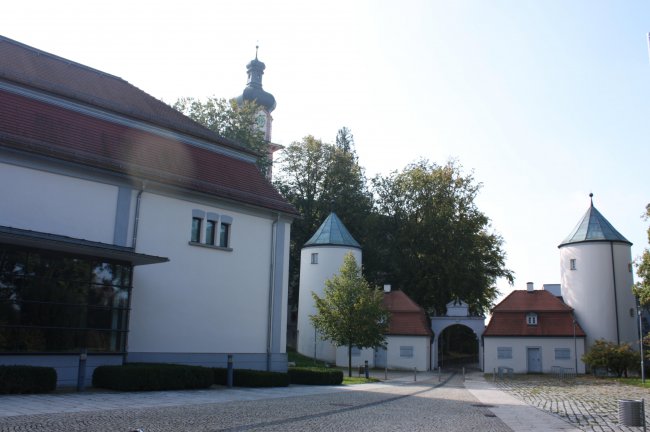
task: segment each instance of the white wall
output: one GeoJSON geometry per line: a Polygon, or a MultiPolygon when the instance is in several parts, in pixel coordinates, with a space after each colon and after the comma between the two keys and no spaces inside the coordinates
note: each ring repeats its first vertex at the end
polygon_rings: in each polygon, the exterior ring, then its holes
{"type": "Polygon", "coordinates": [[[4,163],[0,163],[0,200],[2,207],[0,214],[0,225],[66,236],[111,244],[114,233],[118,187],[110,185],[4,163]]]}
{"type": "Polygon", "coordinates": [[[615,304],[618,304],[618,317],[620,342],[633,342],[638,340],[635,300],[631,291],[633,274],[629,270],[628,265],[631,261],[630,245],[614,244],[614,273],[612,271],[612,250],[609,242],[588,242],[560,247],[560,253],[563,300],[574,309],[576,317],[587,334],[587,346],[591,346],[595,340],[602,338],[617,343],[616,312],[615,304]],[[570,259],[576,259],[576,270],[570,270],[570,259]],[[616,278],[616,295],[614,288],[614,274],[616,278]]]}
{"type": "MultiPolygon", "coordinates": [[[[544,373],[550,373],[553,366],[558,366],[568,368],[575,368],[576,361],[573,338],[558,338],[488,337],[484,337],[484,370],[487,374],[499,367],[508,367],[513,368],[515,373],[528,373],[527,358],[527,347],[538,347],[541,349],[542,361],[542,369],[544,373]],[[512,347],[512,359],[497,359],[497,347],[512,347]],[[571,357],[567,360],[555,360],[555,348],[569,348],[571,357]]],[[[575,342],[577,346],[578,373],[585,374],[585,367],[581,359],[584,352],[584,338],[577,338],[575,342]]]]}
{"type": "Polygon", "coordinates": [[[299,353],[311,357],[316,353],[316,358],[333,363],[337,360],[336,348],[328,341],[323,341],[315,332],[309,316],[316,314],[316,309],[311,292],[316,293],[319,297],[323,297],[325,282],[339,272],[340,268],[343,264],[344,257],[347,253],[352,252],[358,265],[362,263],[361,249],[337,246],[323,246],[321,247],[311,247],[303,248],[301,252],[299,302],[297,327],[298,331],[297,342],[297,349],[299,353]],[[311,253],[318,253],[318,264],[311,264],[311,253]]]}
{"type": "MultiPolygon", "coordinates": [[[[365,361],[369,361],[368,362],[369,369],[374,367],[374,350],[370,348],[367,348],[359,350],[359,355],[353,355],[351,358],[353,370],[353,375],[355,372],[355,367],[357,374],[359,366],[365,366],[365,361]]],[[[341,346],[336,348],[336,366],[348,368],[348,346],[341,346]]]]}
{"type": "Polygon", "coordinates": [[[387,365],[388,369],[404,369],[413,370],[414,366],[419,371],[426,371],[430,369],[430,358],[431,352],[430,338],[425,336],[401,336],[391,335],[387,337],[387,365]],[[413,346],[413,357],[401,357],[401,346],[413,346]]]}
{"type": "MultiPolygon", "coordinates": [[[[265,353],[267,341],[268,301],[270,278],[270,258],[273,219],[254,216],[249,214],[158,195],[146,191],[142,196],[138,232],[137,252],[168,257],[170,262],[156,265],[136,267],[134,275],[129,341],[129,351],[138,352],[233,353],[265,353]],[[232,251],[189,245],[193,208],[232,217],[231,240],[232,251]]],[[[286,277],[283,289],[283,317],[286,316],[286,277]]],[[[283,243],[287,245],[289,232],[288,228],[283,243]]],[[[285,274],[288,270],[286,262],[282,269],[285,274]]]]}

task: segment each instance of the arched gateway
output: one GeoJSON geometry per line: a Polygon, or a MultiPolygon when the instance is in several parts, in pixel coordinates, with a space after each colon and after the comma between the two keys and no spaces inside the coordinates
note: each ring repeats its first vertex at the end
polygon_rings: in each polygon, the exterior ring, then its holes
{"type": "Polygon", "coordinates": [[[482,335],[485,328],[485,316],[470,316],[468,304],[464,302],[452,301],[446,305],[448,313],[444,316],[431,317],[431,328],[434,333],[434,338],[431,347],[431,354],[432,368],[438,368],[438,351],[439,337],[446,328],[456,325],[460,325],[465,326],[472,330],[477,337],[479,362],[479,368],[483,369],[482,335]]]}

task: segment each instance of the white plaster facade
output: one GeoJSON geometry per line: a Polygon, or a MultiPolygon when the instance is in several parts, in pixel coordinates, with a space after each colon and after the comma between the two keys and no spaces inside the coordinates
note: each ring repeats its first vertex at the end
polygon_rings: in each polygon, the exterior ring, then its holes
{"type": "MultiPolygon", "coordinates": [[[[416,336],[386,335],[386,348],[373,349],[369,348],[354,351],[352,357],[352,365],[354,369],[364,365],[364,361],[368,361],[369,368],[387,368],[393,370],[409,370],[426,371],[430,370],[431,359],[430,354],[430,338],[426,336],[416,336]]],[[[341,346],[336,349],[336,365],[340,367],[348,367],[348,351],[347,346],[341,346]]]]}
{"type": "Polygon", "coordinates": [[[631,290],[633,283],[633,276],[631,264],[631,248],[629,244],[613,242],[585,242],[560,246],[561,285],[564,302],[573,308],[577,319],[587,334],[587,347],[591,346],[595,340],[603,338],[616,343],[630,342],[635,348],[638,338],[638,322],[636,316],[636,303],[631,290]]]}
{"type": "Polygon", "coordinates": [[[512,368],[514,373],[529,373],[528,356],[528,350],[538,348],[541,355],[541,367],[543,373],[551,373],[553,365],[565,368],[575,369],[576,363],[576,347],[577,349],[577,370],[579,374],[585,374],[585,364],[580,360],[584,352],[584,338],[574,338],[532,337],[484,337],[484,372],[490,373],[500,367],[507,367],[512,368]],[[511,348],[511,358],[499,358],[498,348],[511,348]],[[569,359],[556,359],[556,349],[569,350],[569,359]]]}

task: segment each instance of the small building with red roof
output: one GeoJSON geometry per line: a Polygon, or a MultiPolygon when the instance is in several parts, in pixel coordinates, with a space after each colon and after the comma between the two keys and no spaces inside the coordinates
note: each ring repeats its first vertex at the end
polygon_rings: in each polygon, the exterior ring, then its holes
{"type": "Polygon", "coordinates": [[[211,131],[121,78],[0,36],[0,183],[0,355],[0,364],[24,364],[56,367],[59,385],[76,385],[80,354],[87,354],[86,383],[90,382],[94,366],[130,361],[179,363],[225,367],[228,353],[233,353],[236,367],[279,371],[287,369],[286,346],[287,287],[290,225],[298,212],[279,194],[256,166],[257,154],[211,131]]]}
{"type": "Polygon", "coordinates": [[[516,290],[511,293],[492,309],[492,317],[483,334],[484,348],[484,371],[490,372],[501,367],[511,368],[516,373],[549,373],[559,367],[579,373],[585,373],[585,364],[580,360],[585,351],[585,333],[575,318],[573,308],[567,305],[549,291],[533,289],[533,284],[529,282],[527,290],[516,290]]]}

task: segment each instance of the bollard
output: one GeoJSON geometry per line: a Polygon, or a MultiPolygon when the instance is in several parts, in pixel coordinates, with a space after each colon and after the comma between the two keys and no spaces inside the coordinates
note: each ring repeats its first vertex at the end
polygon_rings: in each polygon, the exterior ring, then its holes
{"type": "Polygon", "coordinates": [[[364,364],[364,368],[365,378],[368,379],[369,377],[369,371],[368,364],[368,360],[365,360],[364,364]]]}
{"type": "Polygon", "coordinates": [[[388,378],[387,369],[387,365],[385,368],[385,380],[389,379],[388,378]]]}
{"type": "Polygon", "coordinates": [[[227,358],[227,385],[229,388],[233,387],[233,358],[232,354],[229,354],[227,358]]]}
{"type": "Polygon", "coordinates": [[[77,390],[79,392],[83,392],[85,388],[85,377],[87,358],[87,349],[82,347],[79,357],[78,367],[77,390]]]}
{"type": "Polygon", "coordinates": [[[414,368],[414,382],[418,381],[417,380],[417,370],[415,366],[414,368]]]}
{"type": "Polygon", "coordinates": [[[493,381],[496,381],[496,368],[494,368],[493,371],[493,381]]]}
{"type": "Polygon", "coordinates": [[[438,370],[438,374],[439,382],[441,382],[441,367],[439,366],[438,370]]]}
{"type": "Polygon", "coordinates": [[[463,382],[465,382],[465,367],[463,366],[462,370],[463,382]]]}

